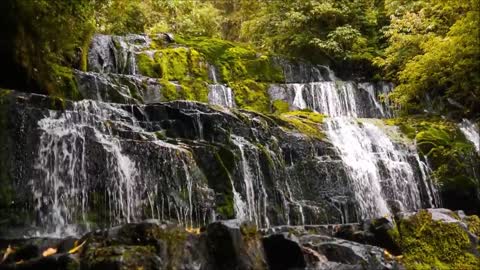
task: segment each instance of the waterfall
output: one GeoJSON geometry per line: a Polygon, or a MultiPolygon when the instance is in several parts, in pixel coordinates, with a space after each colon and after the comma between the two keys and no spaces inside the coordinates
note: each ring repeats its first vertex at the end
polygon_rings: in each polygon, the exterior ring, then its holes
{"type": "Polygon", "coordinates": [[[233,108],[234,106],[233,93],[232,89],[224,85],[216,84],[212,85],[209,85],[209,90],[208,99],[210,104],[223,106],[226,107],[233,108]]]}
{"type": "Polygon", "coordinates": [[[226,107],[231,108],[235,107],[233,92],[231,88],[219,83],[218,84],[215,66],[211,65],[209,67],[209,76],[213,83],[213,84],[208,86],[209,89],[208,100],[210,104],[222,106],[226,107]]]}
{"type": "Polygon", "coordinates": [[[410,149],[392,141],[381,128],[370,122],[357,119],[359,117],[371,117],[386,118],[392,116],[387,98],[383,104],[377,97],[387,94],[392,88],[391,84],[356,83],[347,81],[323,81],[302,84],[296,83],[272,87],[270,92],[272,96],[289,100],[291,90],[291,107],[298,109],[309,109],[329,116],[325,124],[326,134],[337,150],[347,170],[348,177],[351,183],[351,189],[359,208],[359,214],[361,218],[367,218],[390,215],[390,206],[394,201],[399,202],[407,209],[414,210],[422,207],[419,185],[424,185],[429,198],[429,205],[433,206],[438,200],[434,198],[432,184],[429,180],[429,175],[425,172],[424,163],[419,159],[416,150],[410,149]]]}
{"type": "Polygon", "coordinates": [[[193,194],[202,179],[193,171],[197,170],[189,150],[156,139],[155,134],[145,131],[131,114],[119,106],[93,101],[81,101],[73,104],[73,108],[64,112],[49,111],[49,116],[37,122],[41,133],[38,153],[35,162],[36,178],[31,181],[39,224],[42,228],[39,234],[62,235],[76,235],[89,228],[91,209],[100,212],[96,207],[104,207],[106,217],[104,223],[112,225],[140,220],[146,218],[174,218],[186,226],[193,226],[194,205],[193,194]],[[152,154],[131,147],[128,140],[145,140],[144,145],[153,150],[152,154]],[[187,195],[182,199],[170,197],[167,186],[187,195]],[[129,139],[122,139],[118,135],[131,133],[136,135],[129,139]]]}
{"type": "Polygon", "coordinates": [[[294,106],[299,109],[303,109],[307,108],[307,106],[305,101],[303,97],[303,91],[304,85],[302,84],[292,84],[294,91],[295,95],[293,103],[293,107],[294,106]]]}
{"type": "Polygon", "coordinates": [[[472,122],[466,119],[462,119],[464,120],[458,125],[460,129],[465,136],[474,146],[477,152],[480,154],[480,136],[479,127],[472,122]]]}
{"type": "Polygon", "coordinates": [[[234,188],[234,201],[235,209],[240,208],[236,218],[253,221],[257,226],[268,225],[268,218],[266,214],[267,200],[267,194],[263,184],[262,172],[259,167],[260,165],[258,154],[258,149],[244,138],[236,135],[231,135],[232,142],[238,149],[240,153],[240,160],[242,175],[242,181],[243,179],[242,187],[246,203],[241,200],[241,198],[235,198],[235,194],[236,190],[234,188]],[[246,151],[249,151],[247,159],[246,151]],[[252,161],[253,167],[250,164],[250,160],[252,161]]]}
{"type": "Polygon", "coordinates": [[[356,119],[339,117],[328,119],[326,123],[328,137],[337,148],[344,163],[349,168],[347,172],[352,182],[352,189],[357,202],[360,207],[360,214],[362,218],[378,217],[390,214],[388,200],[396,200],[400,202],[408,209],[417,209],[421,207],[421,199],[414,171],[408,160],[409,153],[405,150],[398,150],[394,144],[383,131],[373,124],[367,122],[357,123],[356,119]]]}

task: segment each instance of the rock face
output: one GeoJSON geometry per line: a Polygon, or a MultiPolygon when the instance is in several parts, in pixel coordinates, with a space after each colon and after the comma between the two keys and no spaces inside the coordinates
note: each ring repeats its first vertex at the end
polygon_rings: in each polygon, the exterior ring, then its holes
{"type": "Polygon", "coordinates": [[[221,111],[199,103],[178,102],[136,106],[104,103],[95,101],[65,102],[38,95],[28,95],[13,92],[2,99],[2,143],[11,157],[4,164],[9,181],[4,182],[4,190],[16,190],[6,198],[2,214],[6,220],[1,231],[3,235],[20,235],[37,231],[45,233],[77,233],[92,228],[107,226],[149,218],[174,219],[187,226],[204,224],[216,217],[229,218],[236,216],[251,219],[260,227],[278,224],[323,223],[348,221],[344,211],[350,212],[349,217],[355,219],[355,202],[352,198],[335,153],[329,143],[300,133],[287,122],[246,111],[221,111]],[[328,161],[318,158],[328,154],[328,161]]]}
{"type": "MultiPolygon", "coordinates": [[[[0,269],[80,269],[84,270],[115,269],[195,269],[199,270],[234,269],[242,270],[255,269],[392,269],[397,263],[384,257],[382,249],[335,238],[326,235],[310,234],[297,236],[288,233],[274,234],[263,236],[258,232],[253,224],[243,223],[237,220],[230,220],[212,223],[205,228],[203,232],[189,233],[183,228],[172,224],[162,223],[157,220],[149,220],[144,222],[127,224],[106,230],[95,231],[73,241],[58,239],[37,239],[9,242],[16,251],[7,255],[7,260],[0,264],[0,269]],[[21,257],[21,251],[29,248],[36,251],[29,256],[21,257]],[[55,253],[46,257],[41,255],[46,249],[55,249],[55,253]]],[[[8,243],[2,240],[0,244],[8,243]]]]}

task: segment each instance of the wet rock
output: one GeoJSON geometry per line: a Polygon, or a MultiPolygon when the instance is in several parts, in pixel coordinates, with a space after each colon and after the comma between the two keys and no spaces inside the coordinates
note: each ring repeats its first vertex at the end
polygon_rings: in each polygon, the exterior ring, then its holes
{"type": "Polygon", "coordinates": [[[352,265],[356,267],[360,266],[366,269],[394,269],[394,263],[387,261],[384,257],[384,250],[378,247],[367,245],[363,245],[355,242],[323,236],[317,235],[307,235],[300,238],[300,242],[304,245],[311,248],[324,255],[329,261],[347,265],[352,265]]]}
{"type": "Polygon", "coordinates": [[[255,226],[247,223],[243,223],[238,220],[226,220],[213,223],[208,226],[206,230],[207,245],[209,260],[209,265],[206,269],[266,269],[266,265],[258,232],[256,230],[255,226]]]}
{"type": "Polygon", "coordinates": [[[285,233],[280,234],[276,234],[265,237],[262,241],[268,263],[270,269],[286,270],[291,269],[304,269],[307,265],[301,245],[299,243],[297,238],[293,235],[285,233]]]}
{"type": "Polygon", "coordinates": [[[149,220],[144,222],[127,224],[114,227],[110,229],[93,232],[83,237],[81,241],[86,241],[86,245],[82,254],[81,263],[83,269],[135,269],[143,267],[146,270],[174,268],[179,269],[197,269],[206,263],[206,251],[204,241],[199,235],[187,233],[184,228],[172,223],[163,223],[157,220],[149,220]]]}
{"type": "Polygon", "coordinates": [[[162,88],[158,80],[146,77],[118,74],[106,74],[100,73],[75,71],[76,80],[78,85],[78,89],[83,98],[107,102],[130,104],[137,104],[146,103],[144,104],[157,103],[163,101],[162,88]]]}
{"type": "Polygon", "coordinates": [[[76,270],[80,269],[80,265],[77,258],[75,256],[67,254],[59,254],[46,257],[42,257],[31,260],[25,261],[21,261],[17,263],[2,265],[0,265],[0,270],[62,270],[76,270]]]}
{"type": "Polygon", "coordinates": [[[136,74],[136,67],[135,52],[148,47],[150,41],[147,36],[139,35],[113,36],[97,34],[93,37],[88,54],[88,71],[91,71],[101,73],[109,73],[128,74],[132,75],[136,74]]]}

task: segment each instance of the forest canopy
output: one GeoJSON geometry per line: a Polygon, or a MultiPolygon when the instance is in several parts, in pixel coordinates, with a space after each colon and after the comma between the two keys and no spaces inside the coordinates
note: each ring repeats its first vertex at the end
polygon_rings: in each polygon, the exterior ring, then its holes
{"type": "Polygon", "coordinates": [[[478,116],[480,112],[480,75],[479,0],[304,0],[300,1],[214,0],[87,0],[65,1],[34,0],[29,1],[15,0],[0,4],[14,16],[2,18],[3,23],[13,30],[1,41],[14,49],[15,61],[38,87],[54,93],[55,84],[66,88],[72,83],[69,78],[69,68],[85,68],[85,56],[91,36],[95,33],[115,34],[144,33],[151,35],[166,32],[189,38],[201,36],[219,38],[248,44],[263,52],[301,58],[311,62],[330,65],[340,74],[345,70],[357,72],[361,78],[392,81],[396,87],[391,97],[404,113],[417,113],[433,108],[440,112],[445,110],[456,111],[459,116],[478,116]]]}

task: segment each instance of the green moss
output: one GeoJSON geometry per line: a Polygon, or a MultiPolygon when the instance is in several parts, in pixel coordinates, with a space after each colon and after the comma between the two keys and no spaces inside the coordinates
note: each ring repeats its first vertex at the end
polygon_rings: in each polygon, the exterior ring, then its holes
{"type": "Polygon", "coordinates": [[[44,84],[48,93],[53,96],[64,98],[72,100],[79,100],[82,98],[80,92],[78,91],[77,84],[73,71],[71,68],[54,64],[50,64],[51,70],[49,78],[44,81],[44,84]]]}
{"type": "Polygon", "coordinates": [[[180,43],[196,49],[206,57],[208,61],[216,66],[221,75],[221,79],[225,82],[229,83],[241,80],[250,80],[262,82],[284,82],[284,76],[281,68],[273,63],[272,58],[266,55],[261,55],[251,47],[244,44],[236,43],[219,39],[211,38],[199,37],[191,39],[178,39],[177,41],[180,43]]]}
{"type": "Polygon", "coordinates": [[[291,128],[293,128],[302,133],[311,137],[319,139],[324,139],[325,137],[321,129],[321,124],[323,123],[324,115],[318,113],[305,111],[293,111],[285,113],[278,116],[278,118],[288,125],[291,128]]]}
{"type": "Polygon", "coordinates": [[[157,139],[161,140],[165,140],[167,139],[166,130],[160,130],[162,131],[157,131],[154,133],[157,139]]]}
{"type": "Polygon", "coordinates": [[[475,235],[480,238],[480,219],[478,216],[474,215],[466,217],[466,221],[468,226],[468,230],[475,235]]]}
{"type": "Polygon", "coordinates": [[[150,77],[155,78],[161,78],[161,72],[160,65],[154,61],[153,57],[146,53],[141,53],[136,56],[137,66],[140,74],[150,77]]]}
{"type": "Polygon", "coordinates": [[[467,233],[458,224],[452,223],[445,223],[438,221],[432,221],[431,214],[427,211],[423,210],[406,220],[401,220],[397,225],[398,232],[391,233],[398,243],[402,251],[404,257],[402,263],[409,269],[476,269],[480,263],[480,259],[469,253],[471,247],[470,240],[467,233]]]}
{"type": "Polygon", "coordinates": [[[235,167],[235,156],[231,151],[226,148],[222,147],[215,154],[216,161],[217,161],[221,168],[219,177],[215,184],[215,191],[219,193],[216,204],[217,206],[216,212],[226,218],[233,218],[235,215],[233,201],[233,191],[231,175],[235,167]]]}
{"type": "Polygon", "coordinates": [[[176,100],[180,98],[179,92],[176,85],[170,82],[165,80],[161,80],[160,83],[162,87],[161,89],[161,93],[163,97],[163,100],[168,101],[176,100]]]}
{"type": "Polygon", "coordinates": [[[208,102],[208,86],[204,80],[198,78],[196,79],[184,80],[180,82],[177,85],[169,81],[161,80],[160,83],[162,87],[161,91],[164,101],[183,100],[188,100],[204,102],[208,102]]]}
{"type": "Polygon", "coordinates": [[[209,93],[208,85],[203,79],[199,78],[196,79],[184,80],[180,82],[180,87],[181,87],[179,95],[181,99],[188,100],[198,101],[203,102],[208,102],[208,91],[209,93]]]}
{"type": "Polygon", "coordinates": [[[144,258],[153,258],[155,253],[155,248],[152,246],[132,246],[117,245],[111,246],[89,248],[84,255],[84,264],[94,269],[101,268],[108,266],[115,266],[121,262],[121,267],[116,269],[143,269],[143,267],[149,266],[151,262],[144,258]],[[145,259],[138,259],[143,258],[145,259]]]}
{"type": "Polygon", "coordinates": [[[249,80],[239,81],[230,84],[235,96],[235,101],[238,106],[244,109],[251,110],[264,113],[270,113],[270,105],[269,98],[267,90],[268,86],[266,83],[261,83],[249,80]]]}
{"type": "Polygon", "coordinates": [[[240,231],[243,236],[244,241],[248,243],[252,241],[258,240],[260,237],[260,235],[257,228],[255,224],[251,223],[242,223],[240,226],[240,231]]]}
{"type": "Polygon", "coordinates": [[[137,56],[137,63],[139,71],[142,75],[155,78],[162,78],[163,80],[176,81],[188,80],[193,78],[207,80],[208,76],[207,64],[202,55],[197,50],[181,47],[174,48],[167,48],[155,51],[153,57],[146,53],[142,53],[137,56]]]}
{"type": "Polygon", "coordinates": [[[153,230],[148,231],[149,236],[155,239],[161,240],[165,242],[167,249],[167,256],[169,263],[166,268],[169,269],[177,269],[180,265],[183,260],[182,256],[184,253],[185,243],[187,239],[188,234],[183,228],[175,227],[164,229],[158,227],[154,227],[153,230]]]}
{"type": "Polygon", "coordinates": [[[280,114],[285,113],[289,111],[289,106],[288,102],[281,100],[276,100],[272,102],[273,112],[276,114],[280,114]]]}

